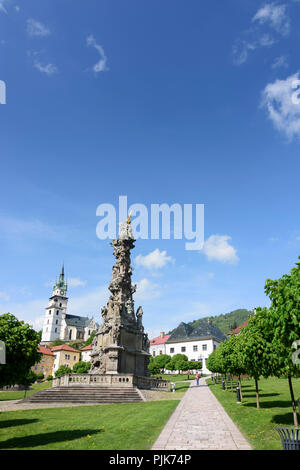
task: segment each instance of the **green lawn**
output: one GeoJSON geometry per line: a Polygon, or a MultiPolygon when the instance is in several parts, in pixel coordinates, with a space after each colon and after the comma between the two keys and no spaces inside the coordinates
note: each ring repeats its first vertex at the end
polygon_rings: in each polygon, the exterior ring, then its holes
{"type": "Polygon", "coordinates": [[[186,374],[157,374],[155,375],[151,375],[151,377],[159,378],[160,377],[164,380],[168,380],[171,382],[184,381],[189,380],[193,380],[195,379],[195,375],[194,374],[190,374],[189,376],[186,374]]]}
{"type": "Polygon", "coordinates": [[[81,406],[77,407],[42,409],[4,412],[0,412],[0,450],[6,449],[25,450],[111,450],[145,450],[150,449],[170,416],[178,404],[178,399],[168,401],[161,401],[106,405],[81,406]]]}
{"type": "MultiPolygon", "coordinates": [[[[210,388],[231,418],[238,426],[255,450],[271,450],[282,449],[280,437],[274,429],[276,427],[286,427],[293,428],[293,417],[289,389],[287,380],[274,378],[264,379],[259,379],[260,404],[260,408],[256,409],[256,404],[255,385],[253,380],[242,380],[243,397],[242,404],[237,404],[236,393],[235,387],[233,394],[229,389],[223,392],[221,384],[216,385],[209,379],[206,381],[210,388]]],[[[300,379],[293,379],[294,394],[296,399],[300,398],[300,379]]]]}
{"type": "MultiPolygon", "coordinates": [[[[0,391],[0,401],[12,400],[16,400],[23,399],[25,394],[25,391],[0,391]]],[[[40,390],[46,389],[52,387],[52,381],[44,381],[46,382],[34,383],[32,386],[32,390],[27,390],[26,393],[26,397],[31,395],[36,392],[40,390]]]]}

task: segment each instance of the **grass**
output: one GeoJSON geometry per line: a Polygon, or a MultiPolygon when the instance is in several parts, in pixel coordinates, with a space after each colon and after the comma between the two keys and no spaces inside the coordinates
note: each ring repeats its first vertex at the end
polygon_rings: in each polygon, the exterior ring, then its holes
{"type": "Polygon", "coordinates": [[[160,377],[164,380],[168,380],[171,382],[178,382],[190,380],[194,380],[195,379],[195,375],[193,374],[188,374],[190,375],[184,374],[157,374],[155,375],[151,375],[151,377],[159,378],[160,377]]]}
{"type": "Polygon", "coordinates": [[[0,450],[6,449],[21,450],[74,450],[146,450],[151,448],[171,414],[180,402],[176,400],[160,401],[120,404],[84,406],[64,408],[55,408],[4,412],[0,413],[0,450]]]}
{"type": "MultiPolygon", "coordinates": [[[[281,379],[273,378],[265,379],[261,378],[258,383],[259,387],[260,401],[260,409],[256,408],[255,384],[253,379],[242,381],[242,389],[243,397],[242,404],[237,404],[236,389],[234,386],[234,393],[231,392],[229,382],[227,391],[223,391],[220,383],[216,385],[209,379],[206,381],[210,388],[231,418],[237,425],[248,440],[252,447],[257,450],[278,450],[282,449],[280,437],[274,429],[276,427],[294,427],[290,395],[287,379],[281,379]]],[[[293,379],[293,386],[295,399],[300,398],[300,379],[293,379]]]]}
{"type": "MultiPolygon", "coordinates": [[[[22,391],[0,391],[0,401],[15,400],[23,399],[25,395],[25,391],[24,390],[22,391]]],[[[36,392],[40,390],[46,389],[52,387],[52,381],[47,381],[43,382],[35,383],[32,386],[32,390],[26,390],[26,397],[31,395],[36,392]]]]}

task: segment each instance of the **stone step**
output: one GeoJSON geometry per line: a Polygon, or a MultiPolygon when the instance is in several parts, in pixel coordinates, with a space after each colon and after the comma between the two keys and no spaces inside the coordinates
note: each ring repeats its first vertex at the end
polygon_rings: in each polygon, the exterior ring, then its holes
{"type": "Polygon", "coordinates": [[[58,387],[42,390],[22,400],[22,402],[37,403],[64,403],[62,402],[71,403],[120,403],[139,402],[143,400],[135,388],[119,388],[97,387],[87,387],[58,387]]]}

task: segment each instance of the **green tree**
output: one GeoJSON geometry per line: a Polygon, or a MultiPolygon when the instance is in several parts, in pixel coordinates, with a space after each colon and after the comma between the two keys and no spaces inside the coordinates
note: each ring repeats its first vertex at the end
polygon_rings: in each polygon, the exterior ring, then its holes
{"type": "Polygon", "coordinates": [[[246,327],[242,329],[239,338],[242,364],[247,374],[254,378],[255,384],[257,408],[260,408],[259,399],[259,392],[258,385],[259,377],[262,376],[266,378],[275,374],[278,366],[278,358],[280,354],[280,345],[273,340],[273,332],[269,327],[268,323],[269,317],[269,313],[267,308],[257,308],[254,316],[250,318],[246,327]]]}
{"type": "Polygon", "coordinates": [[[55,373],[55,377],[59,377],[65,374],[69,374],[72,373],[71,369],[67,366],[61,365],[55,373]]]}
{"type": "Polygon", "coordinates": [[[294,425],[298,427],[297,411],[292,382],[292,377],[300,377],[300,365],[295,362],[293,355],[294,351],[293,346],[300,338],[300,261],[298,261],[295,267],[291,269],[290,274],[284,274],[279,280],[273,280],[267,279],[265,285],[265,292],[269,297],[271,301],[271,305],[269,311],[268,326],[272,331],[274,342],[276,346],[281,345],[281,351],[276,372],[276,376],[283,376],[287,378],[290,392],[294,421],[294,425]]]}
{"type": "Polygon", "coordinates": [[[156,363],[153,357],[151,357],[148,366],[148,370],[150,371],[151,375],[157,375],[159,374],[161,369],[159,364],[156,363]]]}
{"type": "Polygon", "coordinates": [[[40,340],[39,334],[27,324],[19,320],[11,314],[7,313],[0,316],[0,340],[4,342],[6,347],[6,364],[0,364],[0,388],[6,385],[23,384],[26,379],[32,366],[40,361],[41,353],[37,352],[40,340]]]}
{"type": "Polygon", "coordinates": [[[95,336],[95,331],[92,331],[92,332],[88,339],[84,345],[83,347],[85,347],[91,344],[95,336]]]}
{"type": "Polygon", "coordinates": [[[186,355],[182,354],[177,354],[173,356],[170,361],[169,360],[165,366],[166,369],[171,371],[176,370],[184,370],[180,367],[183,365],[183,362],[188,362],[188,359],[186,355]]]}
{"type": "Polygon", "coordinates": [[[59,346],[67,343],[64,343],[66,342],[60,339],[58,339],[54,340],[50,345],[50,349],[52,347],[59,346]]]}
{"type": "Polygon", "coordinates": [[[89,372],[91,366],[91,362],[79,361],[78,362],[74,364],[72,372],[80,374],[84,374],[89,372]]]}
{"type": "Polygon", "coordinates": [[[155,363],[161,368],[159,369],[164,369],[167,363],[170,361],[171,357],[171,356],[165,354],[161,354],[161,355],[156,356],[153,358],[155,363]]]}

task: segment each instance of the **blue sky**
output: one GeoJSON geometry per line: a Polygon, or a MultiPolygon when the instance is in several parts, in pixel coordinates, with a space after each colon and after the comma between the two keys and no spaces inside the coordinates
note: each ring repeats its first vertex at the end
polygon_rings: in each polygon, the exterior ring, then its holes
{"type": "Polygon", "coordinates": [[[264,292],[265,279],[279,277],[293,267],[300,253],[299,197],[300,105],[292,101],[293,83],[299,79],[300,1],[273,2],[229,0],[204,2],[124,0],[52,0],[28,1],[0,0],[0,79],[6,83],[6,105],[0,105],[1,210],[0,215],[0,312],[10,312],[40,328],[52,285],[64,261],[69,284],[69,313],[93,317],[100,323],[100,309],[109,298],[108,285],[114,260],[109,241],[96,238],[96,207],[103,202],[118,205],[119,195],[127,195],[129,204],[205,204],[205,245],[201,252],[185,250],[185,240],[137,240],[132,258],[134,282],[138,284],[136,306],[143,305],[145,326],[150,336],[203,316],[225,313],[234,309],[268,305],[264,292]]]}

